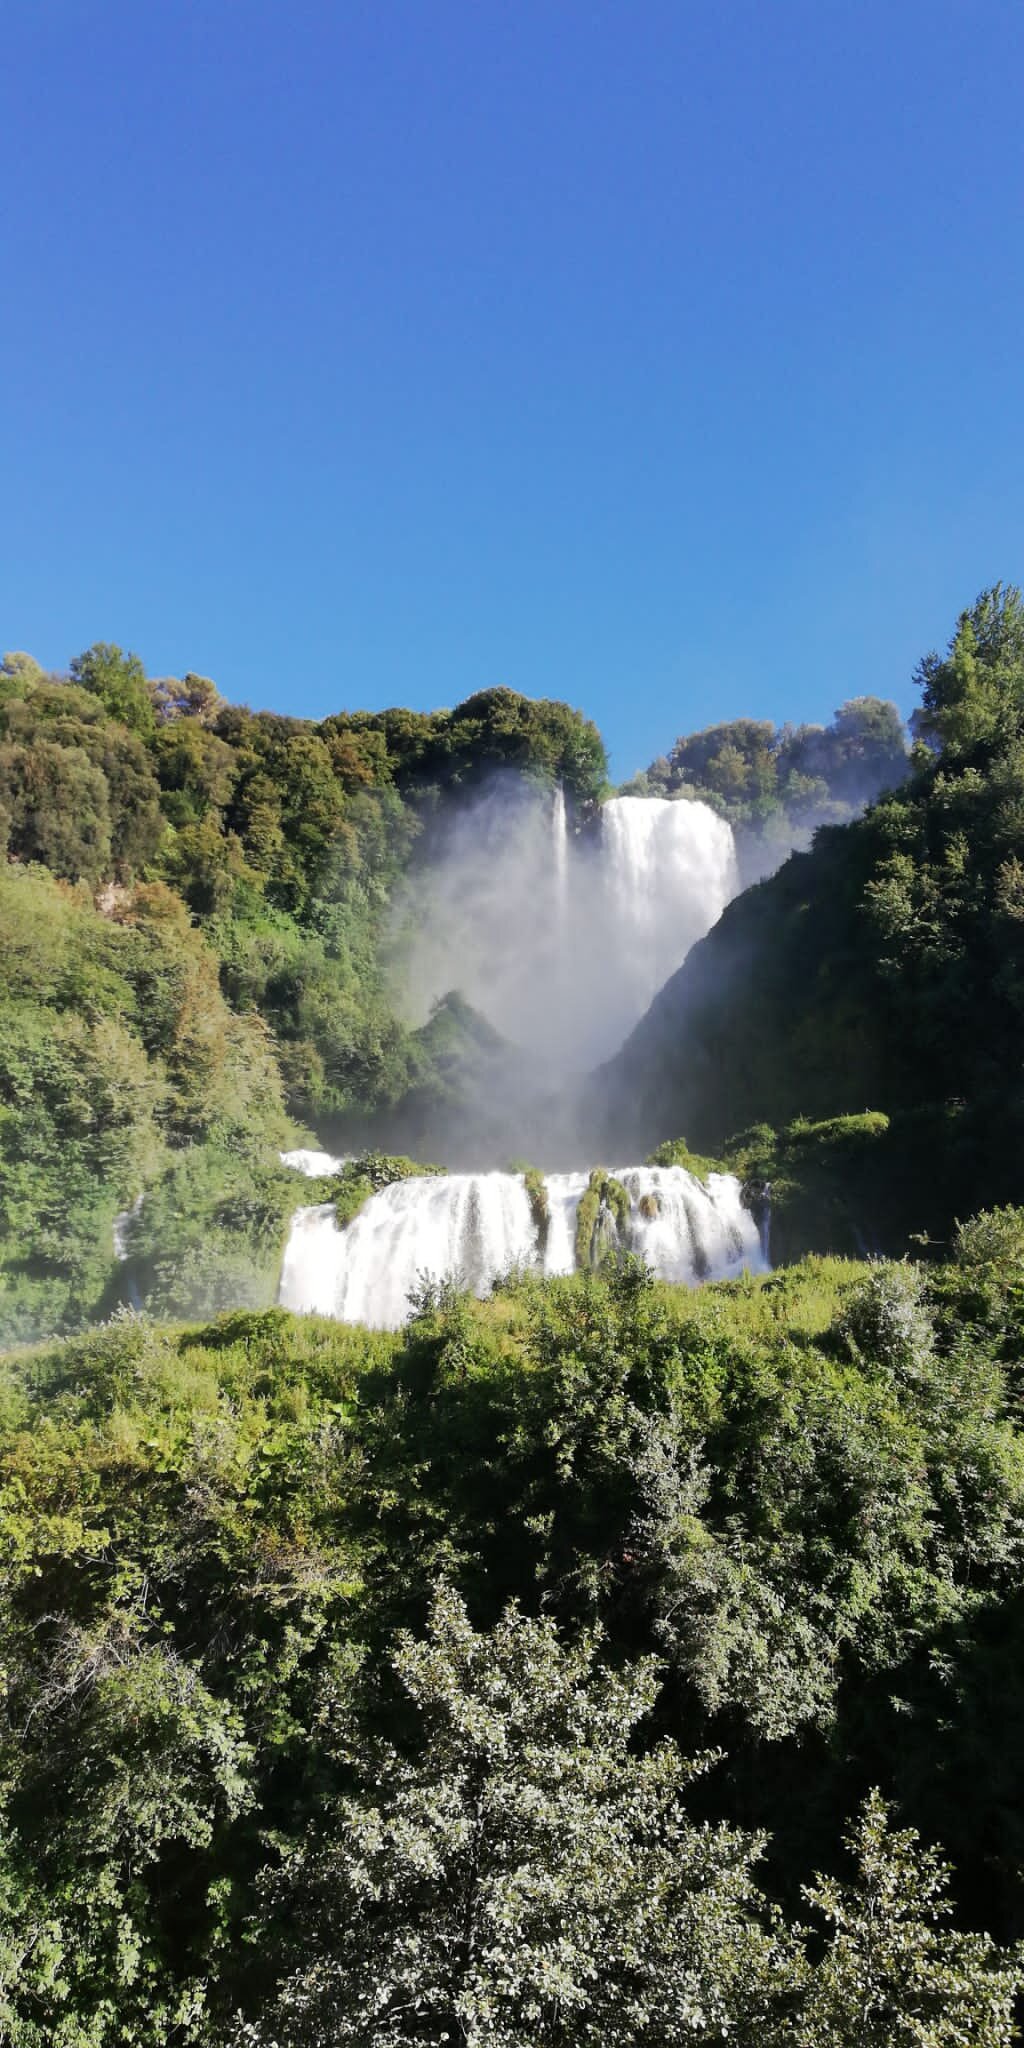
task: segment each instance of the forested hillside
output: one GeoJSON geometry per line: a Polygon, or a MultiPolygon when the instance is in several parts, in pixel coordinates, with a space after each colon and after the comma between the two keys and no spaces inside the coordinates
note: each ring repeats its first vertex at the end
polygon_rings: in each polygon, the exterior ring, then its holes
{"type": "Polygon", "coordinates": [[[897,786],[908,773],[908,748],[903,723],[894,703],[864,695],[841,704],[828,726],[782,724],[739,718],[678,738],[667,756],[661,756],[624,786],[624,794],[695,798],[708,803],[733,825],[745,883],[775,869],[793,846],[806,846],[819,825],[850,821],[884,790],[897,786]]]}
{"type": "Polygon", "coordinates": [[[1020,1746],[1024,1446],[1020,1432],[1022,1214],[979,1218],[942,1271],[815,1261],[774,1278],[694,1291],[656,1287],[640,1265],[552,1284],[519,1279],[478,1305],[448,1286],[425,1292],[406,1335],[395,1338],[272,1311],[174,1331],[128,1316],[93,1334],[9,1358],[0,1372],[0,1481],[5,1549],[0,1730],[0,2034],[18,2048],[146,2048],[157,2040],[213,2048],[422,2048],[458,2039],[482,2048],[666,2048],[921,2048],[1007,2048],[1019,1962],[977,1931],[1013,1941],[1024,1932],[1020,1746]]]}
{"type": "Polygon", "coordinates": [[[742,894],[665,990],[622,1054],[584,1091],[529,1111],[530,1073],[454,992],[419,1030],[396,1015],[389,976],[402,935],[392,915],[396,888],[468,799],[504,772],[563,792],[584,838],[608,789],[601,736],[577,711],[494,689],[447,712],[340,713],[317,723],[227,705],[206,678],[149,679],[137,657],[99,643],[54,677],[20,654],[0,664],[0,907],[5,1025],[0,1051],[0,1328],[10,1338],[70,1327],[109,1308],[125,1287],[113,1256],[113,1219],[132,1208],[133,1288],[163,1312],[271,1301],[295,1187],[277,1152],[309,1126],[339,1119],[357,1141],[403,1150],[452,1129],[472,1090],[475,1124],[507,1152],[522,1149],[504,1098],[514,1087],[526,1125],[590,1132],[599,1151],[633,1157],[677,1134],[775,1190],[776,1249],[903,1247],[914,1231],[947,1240],[955,1215],[1021,1194],[1020,901],[1024,894],[1024,635],[1018,594],[996,589],[964,615],[946,656],[926,659],[912,762],[893,706],[867,696],[842,706],[827,729],[737,722],[684,738],[640,780],[649,791],[702,797],[731,821],[748,872],[763,870],[818,819],[848,816],[872,791],[891,785],[863,819],[819,827],[812,847],[742,894]],[[853,1115],[861,1122],[820,1139],[807,1129],[853,1115]]]}
{"type": "MultiPolygon", "coordinates": [[[[720,1151],[747,1128],[738,1148],[770,1179],[780,1148],[771,1135],[801,1119],[813,1122],[869,1111],[881,1113],[855,1146],[861,1242],[906,1242],[906,1230],[928,1227],[947,1240],[953,1220],[990,1200],[1018,1200],[1024,1191],[1024,1069],[1024,608],[1018,590],[995,588],[962,615],[946,654],[926,657],[919,670],[921,701],[912,774],[855,823],[819,831],[810,852],[794,855],[776,875],[737,898],[664,991],[595,1090],[610,1103],[612,1127],[653,1140],[676,1128],[704,1150],[720,1151]]],[[[782,1146],[792,1156],[799,1127],[782,1146]]]]}
{"type": "Polygon", "coordinates": [[[0,1331],[9,1338],[73,1325],[116,1299],[112,1220],[146,1192],[131,1238],[152,1306],[182,1311],[272,1301],[295,1184],[276,1159],[294,1124],[328,1111],[372,1112],[416,1090],[445,1092],[460,1045],[476,1044],[477,1022],[450,1005],[436,1025],[414,1033],[393,1013],[384,974],[389,896],[411,853],[448,806],[500,768],[561,785],[582,813],[598,799],[607,776],[597,729],[567,707],[490,690],[447,713],[340,714],[316,724],[225,704],[206,678],[149,680],[138,657],[101,643],[74,660],[67,676],[47,676],[27,655],[8,655],[0,667],[0,882],[0,1331]]]}
{"type": "MultiPolygon", "coordinates": [[[[680,743],[665,788],[713,798],[758,861],[794,831],[813,757],[830,804],[853,808],[865,774],[891,786],[860,821],[827,825],[771,878],[737,897],[609,1067],[565,1095],[611,1156],[647,1144],[701,1180],[724,1157],[772,1224],[775,1273],[692,1289],[662,1285],[616,1236],[629,1191],[597,1164],[576,1207],[577,1275],[548,1281],[510,1267],[478,1302],[450,1276],[421,1281],[405,1332],[389,1335],[273,1309],[287,1219],[300,1202],[332,1202],[343,1229],[382,1188],[433,1173],[414,1160],[372,1157],[303,1183],[278,1154],[331,1114],[385,1120],[497,1070],[505,1049],[455,992],[415,1031],[393,1014],[388,976],[396,885],[466,797],[509,770],[565,798],[584,840],[608,791],[601,738],[577,712],[495,690],[446,713],[341,714],[315,724],[224,704],[204,678],[150,681],[135,657],[97,645],[56,678],[11,655],[1,670],[0,1329],[9,1348],[0,1363],[0,1493],[6,1561],[0,1610],[0,2037],[14,2048],[313,2048],[541,2047],[1010,2048],[1024,1934],[1019,1593],[1024,1543],[1022,1088],[1024,844],[1024,606],[999,588],[962,616],[947,654],[926,659],[910,773],[898,724],[875,699],[844,707],[823,740],[730,727],[680,743]],[[930,1235],[927,1265],[797,1256],[816,1246],[872,1252],[930,1235]]],[[[547,1240],[547,1182],[523,1161],[520,1198],[547,1240]]]]}

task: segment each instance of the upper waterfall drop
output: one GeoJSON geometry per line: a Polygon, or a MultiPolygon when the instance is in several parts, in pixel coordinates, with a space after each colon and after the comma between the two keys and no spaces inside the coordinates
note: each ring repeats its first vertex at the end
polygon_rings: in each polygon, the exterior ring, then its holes
{"type": "Polygon", "coordinates": [[[583,1070],[611,1056],[640,1019],[656,993],[720,916],[740,884],[731,826],[704,803],[681,798],[611,797],[590,821],[577,828],[560,785],[548,794],[499,781],[448,821],[436,856],[410,882],[396,919],[396,954],[404,965],[402,998],[413,1021],[424,1022],[434,1001],[456,988],[508,1042],[562,1072],[583,1070]]]}
{"type": "Polygon", "coordinates": [[[552,866],[554,889],[554,908],[556,929],[564,930],[568,919],[569,857],[569,836],[564,792],[560,782],[555,788],[552,807],[552,866]]]}
{"type": "MultiPolygon", "coordinates": [[[[589,1177],[585,1172],[545,1176],[549,1221],[543,1251],[523,1175],[494,1172],[415,1178],[392,1184],[374,1194],[348,1226],[339,1231],[331,1205],[300,1209],[293,1220],[282,1271],[279,1301],[285,1308],[383,1328],[397,1328],[408,1318],[411,1299],[423,1281],[450,1277],[479,1295],[486,1294],[496,1279],[513,1268],[530,1268],[549,1277],[574,1271],[576,1217],[589,1177]]],[[[709,1174],[706,1185],[680,1167],[623,1169],[618,1175],[631,1202],[628,1221],[617,1237],[622,1249],[638,1252],[661,1278],[691,1284],[764,1270],[766,1264],[755,1219],[743,1205],[739,1183],[731,1175],[709,1174]]]]}
{"type": "Polygon", "coordinates": [[[616,1005],[613,1036],[620,1043],[696,942],[715,924],[740,885],[732,826],[702,801],[640,797],[610,798],[601,811],[601,865],[608,947],[615,963],[616,1005]]]}

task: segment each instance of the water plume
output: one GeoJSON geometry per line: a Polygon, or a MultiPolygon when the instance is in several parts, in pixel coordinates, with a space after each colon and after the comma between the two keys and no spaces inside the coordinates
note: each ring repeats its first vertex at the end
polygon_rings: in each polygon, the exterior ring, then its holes
{"type": "Polygon", "coordinates": [[[510,1043],[536,1058],[549,1074],[583,1070],[614,1052],[695,942],[709,930],[739,886],[732,828],[702,802],[638,797],[613,798],[581,829],[572,829],[562,791],[547,792],[507,776],[450,819],[436,836],[431,858],[413,875],[395,917],[397,993],[411,1022],[422,1023],[438,1000],[454,988],[510,1043]]]}

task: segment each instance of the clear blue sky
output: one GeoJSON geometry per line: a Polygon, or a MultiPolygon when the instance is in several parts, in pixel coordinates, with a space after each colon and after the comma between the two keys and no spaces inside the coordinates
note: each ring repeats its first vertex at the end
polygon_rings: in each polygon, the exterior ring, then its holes
{"type": "Polygon", "coordinates": [[[445,705],[492,683],[573,700],[599,721],[622,777],[692,727],[735,714],[823,719],[842,697],[871,689],[909,706],[911,668],[985,582],[1024,578],[1024,276],[1022,270],[1024,7],[1005,0],[340,0],[5,0],[0,15],[3,112],[0,188],[0,640],[57,667],[98,637],[136,648],[152,673],[207,672],[230,698],[315,716],[343,706],[445,705]]]}

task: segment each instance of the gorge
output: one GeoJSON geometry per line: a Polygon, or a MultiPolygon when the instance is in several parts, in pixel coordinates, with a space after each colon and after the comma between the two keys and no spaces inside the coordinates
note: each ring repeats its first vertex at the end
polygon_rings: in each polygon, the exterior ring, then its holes
{"type": "MultiPolygon", "coordinates": [[[[30,1974],[42,1924],[70,1960],[17,1985],[19,2040],[114,2042],[169,2037],[210,1987],[198,2048],[297,2039],[287,1986],[337,1902],[340,1939],[364,1940],[343,1883],[360,1814],[389,1855],[410,1835],[379,1774],[385,1747],[418,1800],[447,1795],[436,1704],[472,1731],[502,1698],[518,1748],[495,1805],[503,1857],[510,1785],[533,1841],[539,1775],[577,1802],[550,1702],[562,1683],[571,1751],[613,1791],[673,1745],[712,1764],[692,1794],[701,1901],[716,1834],[733,1898],[740,1841],[765,1873],[740,1931],[771,1944],[768,1991],[784,2027],[829,1959],[828,1936],[805,1929],[815,1871],[894,1868],[887,1899],[920,1895],[903,1824],[948,1850],[958,1873],[947,1930],[910,1936],[917,1958],[966,1941],[984,1997],[1010,1980],[979,1926],[1015,1943],[1024,1928],[1020,1772],[1005,1733],[1020,1723],[1024,1304],[1020,1050],[1024,992],[1024,611],[990,596],[929,680],[924,708],[942,748],[907,762],[878,703],[844,708],[830,737],[747,723],[687,737],[624,792],[611,791],[598,734],[575,712],[495,690],[445,713],[343,713],[315,724],[211,704],[209,688],[161,685],[145,738],[103,708],[114,656],[95,649],[71,682],[0,664],[3,1009],[0,1051],[0,1329],[6,1348],[0,1433],[11,1577],[3,1621],[14,1943],[30,1974]],[[654,1712],[606,1763],[580,1731],[581,1700],[602,1717],[632,1669],[654,1712]],[[398,1651],[440,1688],[419,1724],[395,1684],[398,1651]],[[879,800],[855,823],[849,794],[880,730],[879,800]],[[831,744],[843,771],[823,793],[811,771],[831,744]],[[797,1963],[780,1983],[778,1930],[791,1924],[797,1963]],[[128,1988],[118,1960],[135,1941],[148,1959],[128,1988]],[[275,1890],[313,1854],[305,1893],[275,1890]]],[[[442,1916],[465,1878],[450,1860],[398,1912],[442,1916]]],[[[628,1900],[659,1896],[625,1842],[628,1900]]],[[[764,2004],[728,2038],[765,2040],[764,2004]]],[[[956,2038],[1009,2042],[975,2025],[976,1999],[956,2038]]]]}
{"type": "Polygon", "coordinates": [[[582,825],[572,817],[561,783],[550,793],[507,774],[489,782],[478,796],[447,819],[435,854],[416,869],[400,898],[394,929],[407,940],[398,950],[394,981],[399,1007],[419,1023],[454,988],[509,1042],[553,1072],[582,1071],[613,1054],[695,942],[711,928],[740,885],[731,824],[702,800],[609,796],[582,825]]]}
{"type": "MultiPolygon", "coordinates": [[[[559,1084],[617,1047],[690,948],[716,921],[739,884],[731,825],[701,801],[611,797],[586,831],[573,832],[560,783],[549,797],[507,777],[454,817],[438,856],[421,871],[407,893],[404,916],[418,903],[422,921],[402,965],[419,1005],[445,999],[457,978],[459,991],[514,1050],[532,1059],[552,1107],[516,1100],[516,1117],[562,1120],[562,1142],[576,1160],[587,1139],[574,1129],[559,1084]]],[[[452,1278],[481,1295],[510,1270],[533,1269],[549,1277],[576,1270],[578,1217],[593,1174],[591,1161],[582,1169],[544,1174],[539,1218],[522,1173],[491,1170],[403,1180],[381,1189],[341,1228],[331,1203],[300,1208],[294,1218],[283,1262],[279,1299],[283,1307],[391,1329],[403,1323],[418,1287],[452,1278]]],[[[765,1264],[758,1228],[733,1175],[711,1174],[704,1182],[680,1166],[616,1168],[610,1178],[627,1196],[619,1215],[598,1197],[602,1251],[634,1251],[663,1279],[692,1284],[765,1264]]],[[[315,1177],[332,1171],[331,1155],[303,1150],[284,1155],[286,1162],[315,1177]]],[[[486,1081],[490,1097],[502,1088],[500,1069],[492,1064],[486,1081]]],[[[441,1132],[440,1148],[459,1143],[453,1131],[441,1132]]]]}

